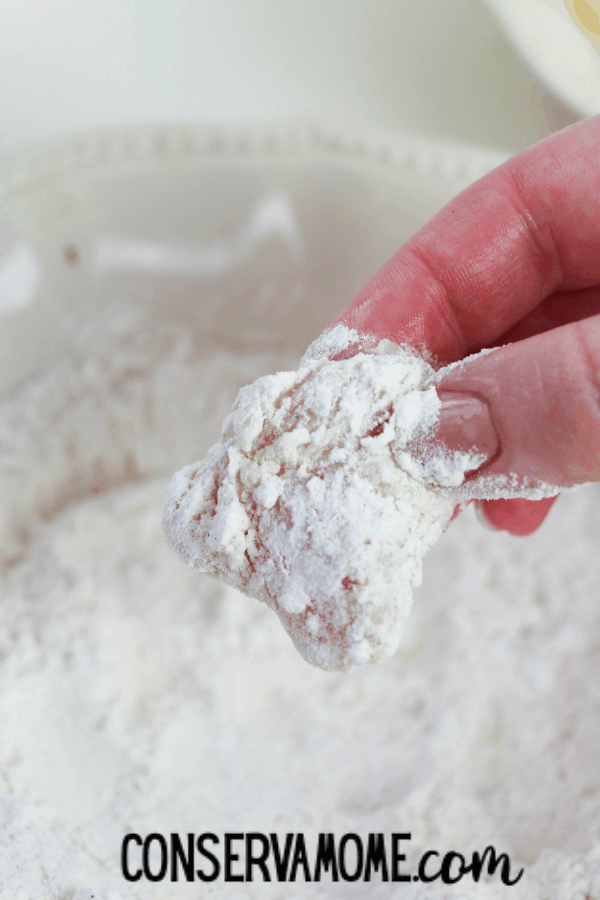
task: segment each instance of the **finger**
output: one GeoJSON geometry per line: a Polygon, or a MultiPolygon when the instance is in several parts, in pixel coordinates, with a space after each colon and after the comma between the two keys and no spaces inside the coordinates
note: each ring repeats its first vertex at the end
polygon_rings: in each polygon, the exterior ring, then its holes
{"type": "Polygon", "coordinates": [[[495,529],[504,530],[516,536],[527,536],[537,530],[543,522],[557,498],[551,497],[535,501],[523,499],[505,499],[482,501],[477,501],[479,517],[484,519],[486,523],[495,529]]]}
{"type": "MultiPolygon", "coordinates": [[[[562,487],[600,479],[600,315],[580,322],[573,323],[466,360],[440,375],[438,386],[442,400],[445,392],[473,394],[486,402],[492,422],[498,436],[500,449],[493,461],[470,480],[468,487],[472,496],[490,496],[478,491],[491,476],[517,476],[519,484],[511,493],[522,496],[525,481],[562,487]]],[[[436,438],[445,441],[441,427],[436,438]]],[[[477,423],[469,422],[471,434],[477,423]]],[[[456,422],[452,440],[456,440],[456,422]]]]}
{"type": "Polygon", "coordinates": [[[600,314],[600,287],[574,291],[563,291],[555,293],[545,300],[499,339],[496,343],[500,346],[507,343],[515,342],[569,323],[579,321],[600,314]]]}
{"type": "Polygon", "coordinates": [[[567,128],[518,155],[464,191],[410,239],[374,277],[335,320],[363,332],[430,351],[442,363],[460,359],[477,348],[491,344],[557,290],[589,288],[600,282],[600,159],[600,116],[567,128]]]}
{"type": "MultiPolygon", "coordinates": [[[[517,341],[569,323],[600,314],[600,288],[571,292],[557,293],[548,298],[506,334],[501,338],[503,342],[517,341]]],[[[557,497],[553,497],[535,501],[520,499],[477,501],[478,518],[484,523],[495,529],[504,530],[514,535],[525,536],[533,533],[543,523],[557,497]]]]}

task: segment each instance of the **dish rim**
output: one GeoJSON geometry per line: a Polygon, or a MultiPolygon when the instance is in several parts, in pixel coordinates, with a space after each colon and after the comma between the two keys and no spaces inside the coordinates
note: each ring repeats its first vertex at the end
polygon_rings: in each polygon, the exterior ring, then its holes
{"type": "Polygon", "coordinates": [[[421,176],[435,175],[449,182],[472,181],[504,162],[510,155],[505,150],[351,125],[331,125],[316,120],[286,122],[225,124],[197,123],[151,123],[87,130],[63,136],[12,152],[0,161],[0,203],[69,176],[121,164],[147,161],[171,163],[185,159],[214,164],[226,162],[250,163],[306,161],[310,157],[326,158],[330,163],[365,165],[381,171],[412,172],[421,176]]]}

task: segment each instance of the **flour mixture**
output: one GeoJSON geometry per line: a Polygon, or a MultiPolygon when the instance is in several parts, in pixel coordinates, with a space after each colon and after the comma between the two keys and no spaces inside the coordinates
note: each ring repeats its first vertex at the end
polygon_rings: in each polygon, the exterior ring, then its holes
{"type": "Polygon", "coordinates": [[[260,375],[296,367],[298,361],[282,354],[244,355],[219,351],[207,356],[177,327],[151,331],[142,313],[111,309],[104,320],[83,330],[72,352],[5,402],[0,410],[0,468],[2,573],[0,587],[0,896],[22,900],[118,900],[214,897],[291,899],[346,898],[576,900],[600,896],[600,786],[597,761],[600,738],[600,493],[592,486],[561,498],[540,532],[525,540],[481,530],[470,508],[463,512],[424,559],[424,575],[398,651],[391,659],[344,674],[319,671],[302,661],[271,609],[185,567],[161,539],[161,496],[172,471],[212,445],[238,389],[260,375]],[[248,884],[124,883],[118,857],[125,832],[294,832],[412,832],[409,862],[429,848],[470,853],[492,843],[526,871],[518,885],[508,889],[495,879],[476,884],[248,884]]]}

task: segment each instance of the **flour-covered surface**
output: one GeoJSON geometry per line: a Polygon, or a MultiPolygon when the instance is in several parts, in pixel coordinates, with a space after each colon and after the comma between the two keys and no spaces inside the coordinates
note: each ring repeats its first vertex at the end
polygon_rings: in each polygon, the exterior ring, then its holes
{"type": "Polygon", "coordinates": [[[296,364],[275,355],[197,357],[184,332],[150,334],[142,320],[112,313],[110,326],[97,326],[68,357],[1,407],[0,477],[4,534],[12,536],[11,553],[0,574],[0,897],[10,900],[173,900],[212,897],[227,900],[316,900],[354,896],[376,900],[581,900],[600,897],[600,789],[597,748],[600,744],[600,492],[593,486],[561,498],[539,532],[525,540],[482,530],[470,508],[461,514],[429,552],[401,644],[393,658],[345,674],[324,672],[302,661],[271,609],[183,565],[161,538],[161,494],[169,473],[184,462],[192,447],[211,446],[240,385],[265,373],[296,364]],[[526,871],[519,885],[507,887],[495,880],[477,885],[346,883],[124,883],[118,865],[124,833],[259,832],[357,833],[411,831],[406,869],[413,871],[420,853],[430,848],[470,853],[492,843],[526,871]],[[79,455],[71,480],[73,440],[79,455]]]}
{"type": "Polygon", "coordinates": [[[108,302],[102,314],[82,325],[75,322],[68,350],[51,366],[0,402],[0,565],[18,558],[23,544],[34,531],[40,518],[51,514],[76,497],[115,482],[134,479],[151,472],[164,471],[178,459],[182,465],[200,446],[205,453],[215,438],[215,423],[223,420],[241,385],[292,361],[288,353],[270,352],[259,354],[233,354],[223,349],[208,353],[196,343],[190,329],[166,321],[156,322],[144,304],[108,302]]]}
{"type": "Polygon", "coordinates": [[[414,355],[387,342],[381,353],[361,353],[340,360],[310,360],[298,370],[266,376],[241,391],[223,427],[221,439],[202,462],[184,468],[175,477],[165,494],[164,529],[167,542],[190,566],[213,575],[273,607],[304,659],[324,669],[343,669],[389,656],[396,650],[412,601],[412,588],[421,582],[423,557],[448,524],[455,505],[452,499],[433,491],[403,471],[393,452],[435,421],[439,404],[435,388],[423,388],[434,369],[414,355]]]}
{"type": "Polygon", "coordinates": [[[509,889],[499,883],[443,885],[244,884],[243,895],[250,898],[347,897],[356,886],[357,896],[438,900],[511,897],[517,900],[571,900],[600,894],[600,797],[597,758],[600,735],[599,494],[594,488],[563,498],[540,533],[524,541],[483,531],[467,509],[431,550],[401,647],[392,659],[345,674],[326,673],[305,664],[268,607],[182,565],[161,539],[160,516],[163,479],[90,497],[41,527],[25,558],[6,575],[2,584],[0,690],[0,896],[39,900],[70,900],[74,890],[88,885],[106,900],[111,890],[123,898],[240,897],[240,884],[125,884],[119,873],[120,843],[125,832],[272,831],[358,833],[411,831],[408,866],[426,849],[471,851],[493,843],[526,869],[521,883],[509,889]]]}

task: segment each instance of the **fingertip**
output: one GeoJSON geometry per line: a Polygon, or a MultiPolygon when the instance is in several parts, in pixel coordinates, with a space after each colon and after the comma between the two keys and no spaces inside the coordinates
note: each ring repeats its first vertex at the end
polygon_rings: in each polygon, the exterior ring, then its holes
{"type": "Polygon", "coordinates": [[[506,531],[515,536],[526,536],[532,534],[540,527],[557,498],[553,497],[535,501],[523,499],[507,499],[478,501],[476,505],[478,517],[481,523],[490,529],[506,531]]]}

